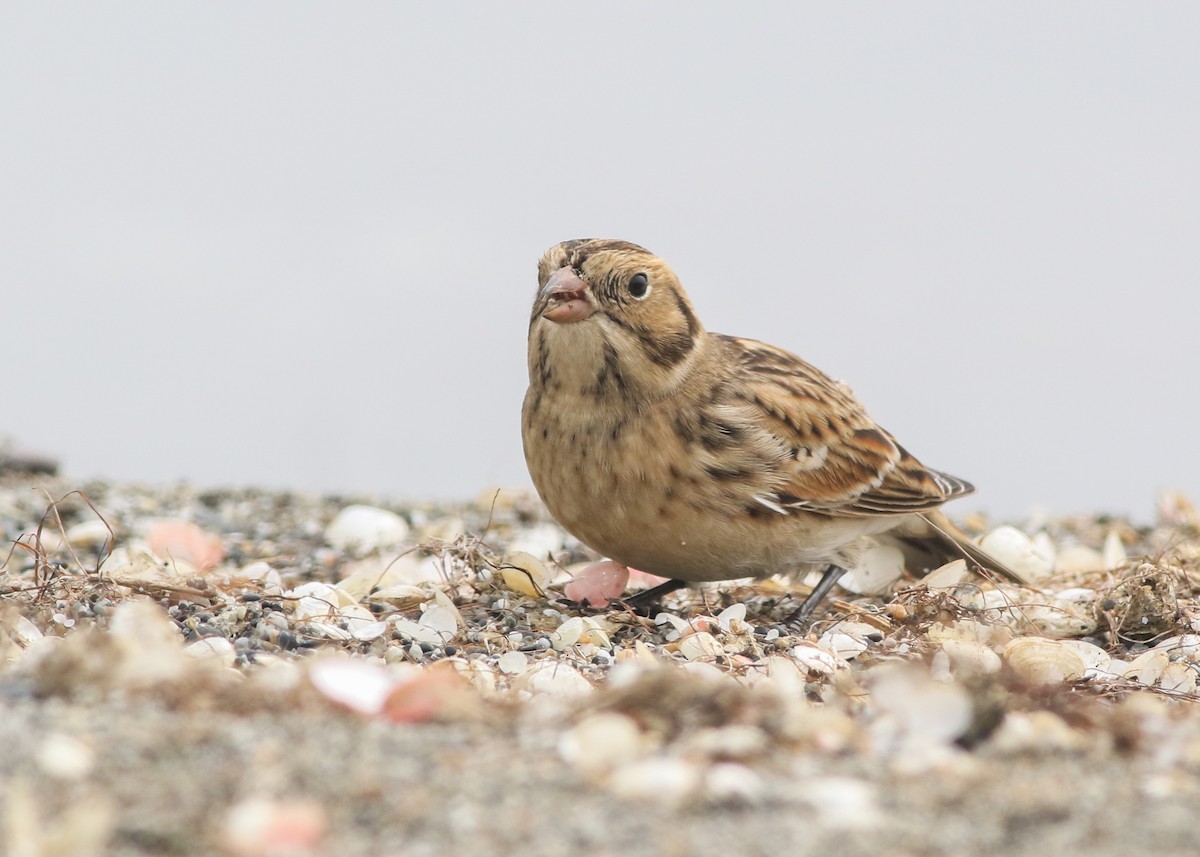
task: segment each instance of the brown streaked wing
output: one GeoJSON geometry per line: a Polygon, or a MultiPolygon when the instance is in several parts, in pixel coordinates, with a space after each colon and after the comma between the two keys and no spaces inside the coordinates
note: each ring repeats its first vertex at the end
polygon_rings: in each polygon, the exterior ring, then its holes
{"type": "Polygon", "coordinates": [[[877,426],[849,390],[797,356],[761,342],[722,336],[743,369],[734,396],[757,409],[760,425],[792,448],[796,463],[779,471],[786,481],[775,492],[780,504],[841,517],[905,514],[936,508],[949,499],[974,490],[968,483],[926,468],[897,443],[888,432],[877,426]]]}

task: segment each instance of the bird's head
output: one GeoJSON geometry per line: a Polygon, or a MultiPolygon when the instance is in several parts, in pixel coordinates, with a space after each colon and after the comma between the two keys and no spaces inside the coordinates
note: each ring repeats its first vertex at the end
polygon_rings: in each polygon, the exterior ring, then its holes
{"type": "Polygon", "coordinates": [[[702,327],[677,277],[665,262],[638,245],[619,240],[579,239],[560,243],[548,249],[539,262],[539,290],[533,306],[530,327],[531,373],[536,350],[544,348],[556,365],[568,361],[584,364],[575,367],[582,375],[597,369],[586,363],[606,364],[623,373],[623,381],[649,392],[677,384],[702,340],[702,327]]]}

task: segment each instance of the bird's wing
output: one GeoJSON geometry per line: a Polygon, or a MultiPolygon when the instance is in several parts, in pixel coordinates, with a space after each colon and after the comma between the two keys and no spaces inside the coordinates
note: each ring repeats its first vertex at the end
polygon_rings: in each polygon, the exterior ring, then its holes
{"type": "Polygon", "coordinates": [[[950,499],[973,492],[973,485],[924,466],[873,421],[849,389],[791,353],[757,341],[722,336],[739,368],[737,382],[728,392],[748,419],[787,450],[775,473],[777,486],[763,505],[800,508],[839,517],[912,514],[936,508],[950,499]]]}

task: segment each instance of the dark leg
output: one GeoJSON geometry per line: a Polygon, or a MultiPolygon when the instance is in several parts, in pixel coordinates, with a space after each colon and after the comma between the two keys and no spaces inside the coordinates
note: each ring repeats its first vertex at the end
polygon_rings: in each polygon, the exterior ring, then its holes
{"type": "Polygon", "coordinates": [[[622,603],[639,614],[648,615],[649,609],[656,604],[663,596],[689,585],[686,581],[675,579],[670,579],[661,584],[640,592],[628,598],[622,599],[622,603]]]}
{"type": "Polygon", "coordinates": [[[799,631],[807,624],[815,610],[845,572],[846,569],[831,564],[825,570],[822,577],[810,594],[799,607],[785,619],[783,624],[790,630],[799,631]]]}

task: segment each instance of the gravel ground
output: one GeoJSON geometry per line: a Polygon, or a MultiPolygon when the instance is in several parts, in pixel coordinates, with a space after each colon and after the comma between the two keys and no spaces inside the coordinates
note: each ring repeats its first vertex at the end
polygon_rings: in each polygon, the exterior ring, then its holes
{"type": "MultiPolygon", "coordinates": [[[[879,595],[841,593],[804,638],[778,627],[805,584],[778,580],[686,591],[668,598],[658,621],[616,607],[590,611],[563,599],[560,570],[588,558],[528,497],[501,493],[458,507],[246,490],[75,483],[41,473],[0,477],[0,529],[13,548],[0,574],[0,839],[8,855],[329,854],[896,854],[1195,853],[1194,819],[1200,811],[1200,719],[1195,708],[1200,551],[1195,511],[1181,497],[1166,498],[1152,527],[1101,517],[1019,522],[1045,563],[1037,590],[1023,590],[943,571],[940,590],[900,578],[879,595]]],[[[994,524],[973,519],[972,531],[996,532],[994,524]]]]}

